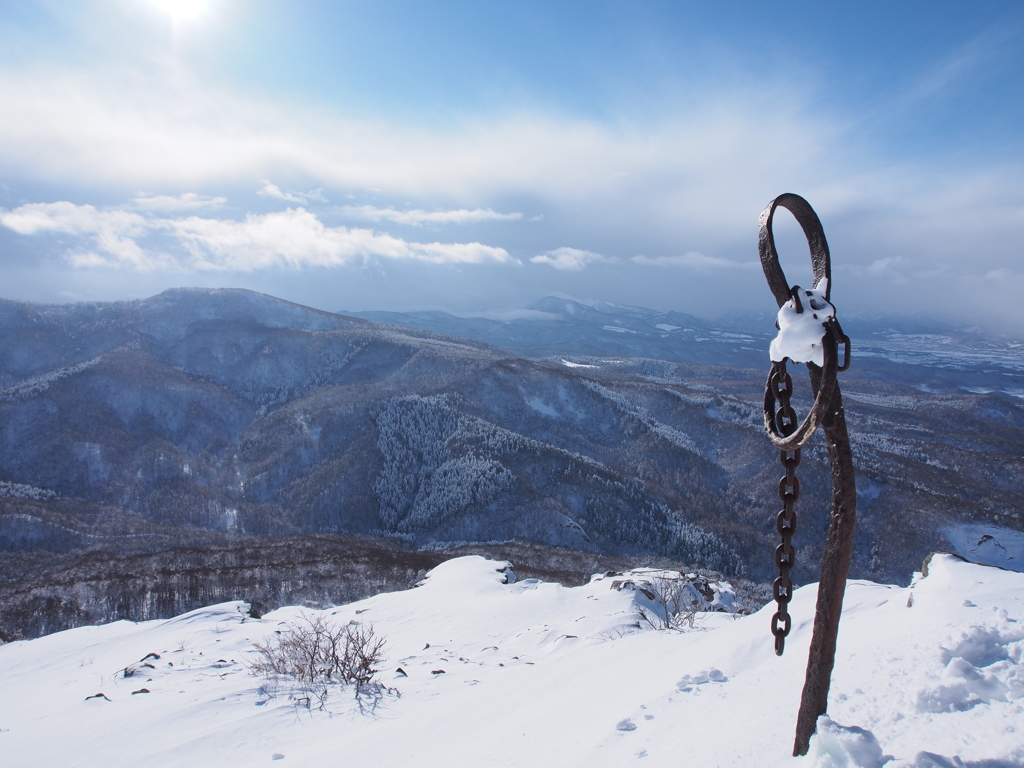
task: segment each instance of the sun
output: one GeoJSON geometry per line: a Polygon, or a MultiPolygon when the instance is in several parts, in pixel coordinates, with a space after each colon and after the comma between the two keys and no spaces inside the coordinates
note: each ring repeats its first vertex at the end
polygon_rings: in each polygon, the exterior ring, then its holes
{"type": "Polygon", "coordinates": [[[201,15],[210,3],[210,0],[150,0],[154,5],[169,15],[174,22],[193,19],[201,15]]]}

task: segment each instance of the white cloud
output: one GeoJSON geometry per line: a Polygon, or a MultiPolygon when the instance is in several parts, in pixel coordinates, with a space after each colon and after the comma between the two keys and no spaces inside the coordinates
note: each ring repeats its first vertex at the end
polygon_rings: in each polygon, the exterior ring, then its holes
{"type": "Polygon", "coordinates": [[[759,263],[755,261],[740,262],[720,257],[706,255],[702,253],[692,251],[681,255],[671,256],[650,257],[639,255],[632,257],[631,261],[637,264],[662,267],[680,267],[700,271],[727,269],[753,269],[759,267],[759,263]]]}
{"type": "Polygon", "coordinates": [[[121,210],[99,210],[93,206],[61,202],[24,205],[12,211],[0,213],[0,224],[26,236],[50,232],[79,236],[88,247],[70,250],[67,261],[78,267],[102,266],[141,269],[158,267],[192,270],[254,271],[279,266],[298,268],[317,266],[338,266],[368,258],[406,259],[432,263],[474,263],[493,262],[516,263],[505,249],[476,243],[416,243],[367,229],[325,226],[314,214],[301,208],[260,215],[248,214],[242,221],[194,216],[174,218],[146,217],[139,213],[121,210]],[[179,252],[179,256],[139,245],[139,239],[169,237],[179,252]]]}
{"type": "Polygon", "coordinates": [[[988,280],[1001,282],[1013,278],[1018,278],[1021,276],[1006,268],[998,268],[1000,269],[991,270],[984,275],[984,278],[988,280]]]}
{"type": "Polygon", "coordinates": [[[283,191],[276,185],[268,181],[264,181],[264,187],[257,191],[258,195],[276,198],[304,205],[313,200],[320,202],[328,202],[323,193],[323,187],[308,192],[302,193],[291,191],[283,191]]]}
{"type": "Polygon", "coordinates": [[[571,271],[580,271],[590,263],[615,261],[597,253],[569,247],[561,247],[544,254],[532,257],[531,262],[541,264],[547,264],[558,270],[571,271]]]}
{"type": "Polygon", "coordinates": [[[414,210],[400,211],[392,207],[380,208],[368,205],[346,206],[340,210],[343,215],[354,218],[373,221],[389,220],[401,224],[413,226],[422,226],[426,224],[465,224],[489,221],[511,221],[523,219],[523,214],[518,212],[508,213],[500,213],[490,209],[466,209],[435,211],[414,210]]]}
{"type": "MultiPolygon", "coordinates": [[[[39,203],[25,204],[14,210],[0,213],[0,223],[21,235],[32,235],[41,232],[59,232],[76,234],[93,233],[97,231],[99,224],[99,214],[96,208],[90,205],[79,206],[69,202],[57,202],[55,203],[39,203]]],[[[144,223],[144,218],[136,214],[128,214],[127,218],[144,223]]]]}
{"type": "MultiPolygon", "coordinates": [[[[0,223],[21,235],[33,235],[46,232],[85,236],[100,250],[124,265],[144,269],[153,265],[153,259],[138,246],[135,239],[145,233],[148,227],[148,221],[140,214],[123,210],[101,211],[90,205],[79,205],[63,202],[26,204],[12,211],[0,213],[0,223]]],[[[102,257],[89,252],[72,254],[70,260],[75,263],[91,263],[102,257]]]]}
{"type": "MultiPolygon", "coordinates": [[[[849,142],[845,125],[783,85],[747,92],[717,93],[689,106],[688,111],[641,122],[603,123],[534,112],[507,112],[428,129],[418,124],[351,118],[308,104],[253,99],[211,88],[181,70],[168,77],[0,67],[0,101],[6,108],[0,127],[0,170],[5,176],[53,183],[130,185],[149,189],[267,178],[285,168],[289,175],[345,192],[373,190],[420,199],[530,199],[549,209],[548,226],[575,227],[560,236],[587,234],[634,243],[639,252],[663,251],[680,238],[712,244],[719,253],[735,253],[750,241],[750,224],[769,199],[787,189],[799,192],[813,202],[832,240],[837,218],[847,216],[858,232],[873,230],[876,255],[893,254],[901,238],[941,250],[979,234],[1002,259],[1020,238],[1024,205],[1019,196],[1019,158],[974,173],[891,162],[849,142]],[[951,239],[941,231],[951,227],[965,236],[951,239]],[[989,199],[1004,201],[994,211],[989,199]],[[774,137],[768,150],[763,136],[774,137]]],[[[455,223],[446,211],[424,213],[354,206],[369,219],[413,223],[455,223]]],[[[285,190],[266,180],[261,193],[300,206],[323,193],[285,190]]],[[[466,207],[465,221],[492,209],[466,207]]]]}
{"type": "Polygon", "coordinates": [[[149,195],[140,192],[133,200],[133,207],[146,211],[160,211],[171,212],[223,206],[227,201],[226,197],[211,197],[200,195],[196,193],[184,193],[178,196],[160,195],[149,195]]]}
{"type": "MultiPolygon", "coordinates": [[[[543,225],[509,231],[508,247],[536,249],[538,263],[578,270],[588,262],[545,249],[560,242],[600,242],[610,252],[685,255],[634,260],[613,276],[591,269],[593,294],[640,304],[665,286],[641,285],[647,265],[704,270],[685,300],[693,311],[716,311],[699,285],[736,278],[751,303],[763,299],[764,289],[753,261],[758,213],[777,193],[794,190],[807,198],[819,213],[832,246],[838,287],[848,303],[886,310],[868,268],[872,262],[905,254],[908,264],[891,266],[917,279],[917,263],[946,269],[915,300],[921,308],[941,306],[960,296],[962,280],[1017,263],[1024,230],[1020,151],[961,153],[941,160],[912,151],[894,155],[884,137],[863,136],[862,126],[790,82],[695,95],[683,109],[602,122],[531,110],[507,110],[444,123],[346,117],[338,108],[246,97],[207,85],[182,69],[120,72],[0,66],[0,174],[9,185],[109,189],[269,189],[265,179],[299,179],[307,187],[324,186],[336,200],[411,200],[427,213],[502,211],[504,204],[546,212],[543,225]],[[684,254],[699,248],[717,256],[684,254]],[[377,189],[381,198],[362,197],[377,189]]],[[[421,219],[412,211],[356,206],[372,221],[430,225],[458,222],[421,219]]],[[[921,90],[920,99],[958,82],[956,62],[921,90]]],[[[285,204],[304,207],[320,193],[291,191],[274,185],[285,204]]],[[[130,206],[124,211],[181,218],[188,208],[130,206]]],[[[142,239],[123,234],[107,245],[127,249],[136,241],[152,261],[158,252],[142,239]]],[[[212,264],[214,248],[195,233],[185,238],[212,264]]],[[[425,244],[404,243],[419,258],[443,258],[425,244]]],[[[146,231],[180,249],[182,240],[168,229],[146,231]]],[[[97,232],[80,255],[113,258],[95,243],[97,232]]],[[[361,230],[325,229],[322,240],[361,230]]],[[[1004,304],[1019,326],[1024,327],[1024,312],[1004,304]]],[[[970,308],[960,300],[963,314],[983,307],[981,300],[970,308]]],[[[388,250],[386,242],[372,240],[368,248],[388,250]]],[[[446,302],[447,286],[438,288],[438,302],[446,302]]],[[[805,248],[798,232],[791,244],[805,248]]]]}
{"type": "Polygon", "coordinates": [[[971,74],[997,60],[1019,44],[1020,32],[1019,25],[993,25],[954,49],[944,58],[925,71],[919,79],[902,97],[908,106],[916,106],[916,102],[932,97],[957,85],[965,86],[971,74]]]}
{"type": "Polygon", "coordinates": [[[376,257],[395,259],[410,259],[432,263],[479,263],[488,261],[513,262],[506,250],[479,244],[415,243],[367,229],[325,226],[314,214],[299,208],[265,215],[249,215],[242,221],[190,217],[165,223],[194,256],[194,266],[202,269],[253,270],[282,265],[297,268],[305,266],[338,266],[361,258],[376,257]]]}
{"type": "Polygon", "coordinates": [[[276,185],[266,180],[262,189],[258,190],[257,194],[264,196],[278,198],[286,201],[299,203],[301,204],[306,202],[305,198],[290,192],[284,192],[276,185]]]}
{"type": "MultiPolygon", "coordinates": [[[[316,198],[314,194],[285,189],[265,179],[283,167],[292,176],[342,190],[382,190],[385,194],[424,198],[469,199],[526,196],[586,210],[594,224],[618,227],[621,219],[640,227],[676,220],[703,230],[727,223],[733,231],[750,209],[759,210],[780,183],[807,191],[809,185],[801,182],[827,156],[833,171],[839,157],[831,140],[836,130],[823,120],[809,116],[778,93],[730,96],[681,114],[639,124],[610,125],[529,111],[481,117],[431,130],[412,123],[352,119],[309,105],[250,99],[211,88],[179,71],[172,77],[134,80],[130,73],[53,72],[0,68],[0,103],[5,104],[5,119],[0,122],[0,170],[54,183],[129,184],[145,188],[222,183],[227,179],[261,179],[261,194],[300,205],[316,198]],[[772,152],[764,152],[761,136],[776,136],[772,152]]],[[[469,209],[461,216],[469,221],[487,209],[469,209]]]]}
{"type": "Polygon", "coordinates": [[[877,259],[867,266],[867,273],[874,276],[894,276],[897,272],[897,268],[903,263],[903,258],[899,256],[888,257],[877,259]]]}

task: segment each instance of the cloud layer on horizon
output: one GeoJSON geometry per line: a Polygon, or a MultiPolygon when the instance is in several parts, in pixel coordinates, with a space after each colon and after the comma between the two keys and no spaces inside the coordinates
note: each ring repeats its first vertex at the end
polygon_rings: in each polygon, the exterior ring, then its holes
{"type": "MultiPolygon", "coordinates": [[[[167,272],[177,282],[184,271],[250,272],[261,269],[351,265],[369,257],[437,264],[516,263],[520,257],[555,279],[605,272],[606,283],[587,282],[590,294],[626,303],[644,292],[652,267],[672,267],[709,281],[730,279],[741,304],[765,291],[756,270],[756,216],[770,197],[797,190],[812,202],[827,227],[842,297],[867,310],[897,305],[910,309],[999,316],[1024,328],[1024,314],[1011,294],[1022,282],[1016,265],[1024,235],[1024,190],[1020,189],[1021,161],[1015,155],[998,164],[891,159],[881,150],[852,140],[853,127],[794,88],[735,88],[730,93],[706,95],[649,120],[598,120],[533,109],[478,115],[441,125],[351,117],[310,103],[286,103],[219,90],[182,73],[156,79],[127,73],[0,67],[0,96],[6,112],[0,123],[0,169],[9,181],[126,194],[142,188],[132,204],[116,208],[60,202],[11,205],[1,220],[14,232],[61,233],[81,240],[60,252],[72,264],[167,272]],[[327,224],[317,202],[360,198],[332,211],[346,219],[415,227],[469,226],[478,242],[414,242],[383,231],[327,224]],[[244,186],[268,204],[290,203],[288,211],[225,213],[226,197],[244,186]],[[539,219],[527,233],[506,223],[539,219]]],[[[779,248],[804,260],[807,247],[796,236],[779,248]]],[[[653,285],[649,305],[673,301],[664,285],[653,285]]],[[[678,301],[698,301],[707,292],[690,283],[678,301]]],[[[563,283],[537,283],[538,293],[570,289],[563,283]]]]}
{"type": "Polygon", "coordinates": [[[404,225],[419,227],[426,225],[451,224],[469,224],[493,221],[518,221],[524,219],[521,212],[499,213],[490,208],[469,210],[465,209],[430,211],[416,209],[401,211],[392,207],[382,208],[370,205],[350,206],[340,208],[341,215],[353,218],[378,222],[384,220],[404,225]]]}
{"type": "Polygon", "coordinates": [[[284,266],[290,268],[339,266],[370,258],[408,259],[431,263],[516,263],[505,249],[476,243],[416,243],[367,229],[325,226],[315,214],[302,208],[264,214],[248,214],[241,220],[192,216],[173,218],[150,216],[124,209],[101,210],[91,205],[79,205],[64,201],[52,203],[30,203],[0,214],[0,224],[23,236],[54,233],[80,237],[88,246],[69,249],[64,256],[71,265],[79,267],[107,267],[151,270],[155,269],[246,272],[284,266]],[[169,251],[138,243],[153,236],[167,235],[179,247],[169,251]]]}
{"type": "Polygon", "coordinates": [[[590,264],[613,261],[598,253],[570,247],[561,247],[530,258],[531,263],[545,264],[562,271],[580,271],[590,264]]]}
{"type": "Polygon", "coordinates": [[[643,255],[634,256],[630,260],[634,263],[646,266],[669,267],[683,267],[702,272],[725,269],[756,269],[761,265],[756,261],[740,262],[720,257],[709,256],[698,252],[692,251],[683,254],[671,256],[650,257],[643,255]]]}

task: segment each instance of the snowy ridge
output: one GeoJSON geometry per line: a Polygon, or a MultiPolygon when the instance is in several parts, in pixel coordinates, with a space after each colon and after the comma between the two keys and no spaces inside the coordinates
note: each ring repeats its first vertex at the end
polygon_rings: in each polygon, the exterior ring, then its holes
{"type": "Polygon", "coordinates": [[[441,526],[451,527],[462,514],[483,508],[493,510],[516,496],[511,491],[518,480],[508,467],[519,452],[543,452],[564,462],[559,472],[585,478],[591,497],[582,515],[570,515],[567,508],[557,520],[562,529],[585,543],[598,535],[618,544],[649,547],[656,542],[685,562],[701,563],[711,568],[739,574],[744,570],[743,561],[719,536],[684,520],[663,502],[646,498],[641,484],[634,479],[622,477],[592,458],[542,443],[457,410],[457,396],[446,394],[427,396],[414,395],[390,399],[377,414],[378,447],[385,461],[372,489],[380,501],[381,517],[390,529],[401,534],[413,534],[441,526]],[[637,520],[626,517],[636,508],[644,512],[637,520]],[[616,506],[615,499],[623,501],[628,507],[616,506]]]}
{"type": "MultiPolygon", "coordinates": [[[[297,372],[293,370],[283,371],[268,367],[264,370],[256,372],[235,389],[241,396],[259,406],[260,415],[277,406],[331,384],[338,373],[342,371],[349,362],[367,346],[368,342],[350,342],[347,348],[340,354],[333,350],[325,350],[303,379],[295,381],[297,372]]],[[[182,368],[183,372],[200,379],[222,384],[218,377],[208,375],[206,372],[182,368]]]]}
{"type": "Polygon", "coordinates": [[[459,456],[450,454],[449,441],[467,431],[463,422],[468,420],[449,405],[445,396],[422,397],[414,395],[389,401],[378,417],[379,435],[378,446],[385,458],[385,465],[373,488],[381,502],[381,518],[391,527],[403,532],[440,524],[472,504],[487,504],[512,483],[513,475],[493,458],[472,452],[459,456]],[[414,473],[407,470],[419,466],[419,471],[414,473]]]}
{"type": "Polygon", "coordinates": [[[53,499],[58,498],[58,494],[54,491],[25,484],[4,481],[0,481],[0,498],[15,498],[39,500],[44,499],[53,499]]]}
{"type": "Polygon", "coordinates": [[[1024,573],[1024,534],[1019,532],[990,525],[961,525],[947,527],[943,532],[957,554],[973,562],[988,564],[1024,573]]]}
{"type": "Polygon", "coordinates": [[[0,749],[9,768],[46,765],[252,766],[279,759],[286,765],[324,765],[343,757],[347,765],[488,766],[654,766],[761,766],[931,768],[938,766],[1019,766],[1024,758],[1024,575],[938,555],[908,588],[852,580],[848,588],[827,719],[821,721],[807,758],[789,758],[813,612],[814,584],[797,590],[791,608],[795,621],[784,658],[775,657],[768,628],[772,605],[749,617],[712,611],[688,631],[657,631],[638,627],[638,591],[611,587],[621,576],[601,576],[576,589],[530,580],[510,584],[507,564],[472,556],[452,560],[431,571],[422,586],[315,613],[341,625],[352,621],[369,625],[389,643],[378,679],[399,691],[359,707],[348,690],[330,696],[324,711],[308,710],[281,691],[272,698],[248,669],[254,641],[262,641],[309,611],[288,607],[254,620],[243,603],[225,603],[168,620],[81,628],[0,647],[0,749]]]}
{"type": "Polygon", "coordinates": [[[701,393],[698,387],[691,387],[693,391],[689,393],[670,388],[665,388],[664,392],[687,404],[702,407],[711,418],[727,423],[745,426],[759,431],[763,430],[763,411],[755,405],[737,398],[712,392],[707,394],[701,393]]]}
{"type": "Polygon", "coordinates": [[[623,413],[634,418],[653,432],[669,442],[695,454],[703,457],[703,452],[691,438],[680,430],[662,423],[656,419],[643,407],[629,400],[622,395],[591,380],[584,379],[580,382],[592,391],[611,402],[623,413]]]}
{"type": "Polygon", "coordinates": [[[28,399],[44,392],[54,383],[82,372],[98,364],[104,356],[100,355],[89,360],[46,373],[18,383],[12,386],[0,391],[0,401],[12,401],[28,399]]]}

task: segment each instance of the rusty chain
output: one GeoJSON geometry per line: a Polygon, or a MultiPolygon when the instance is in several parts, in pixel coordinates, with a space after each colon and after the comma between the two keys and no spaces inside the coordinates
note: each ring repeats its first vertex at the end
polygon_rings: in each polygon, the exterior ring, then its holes
{"type": "Polygon", "coordinates": [[[795,564],[795,552],[792,541],[797,521],[794,506],[799,497],[799,482],[794,471],[800,462],[801,448],[811,437],[820,425],[828,420],[828,414],[822,404],[828,402],[836,385],[836,373],[848,368],[850,342],[835,319],[824,326],[824,364],[821,370],[821,382],[815,395],[815,401],[806,419],[801,424],[791,403],[793,384],[786,366],[787,359],[773,363],[766,386],[765,405],[765,419],[767,432],[774,445],[780,449],[780,461],[785,469],[785,474],[779,481],[779,496],[784,505],[776,519],[776,528],[783,542],[775,550],[775,563],[779,570],[779,576],[773,584],[773,597],[778,607],[772,619],[771,630],[775,640],[775,653],[780,656],[784,653],[785,639],[791,629],[791,620],[788,609],[793,587],[790,573],[795,564]],[[841,343],[845,348],[843,365],[838,364],[838,347],[841,343]]]}
{"type": "Polygon", "coordinates": [[[791,403],[793,384],[786,367],[787,359],[773,363],[766,386],[765,405],[765,418],[767,431],[774,445],[780,449],[780,461],[786,471],[779,483],[779,496],[784,505],[776,519],[777,531],[783,541],[775,550],[775,563],[779,570],[779,576],[773,584],[773,597],[778,607],[772,619],[771,630],[775,640],[775,653],[780,656],[784,653],[785,639],[791,629],[791,620],[788,609],[793,587],[790,574],[795,564],[795,552],[792,541],[797,522],[795,504],[799,497],[799,482],[795,473],[800,461],[800,449],[811,437],[820,425],[828,421],[829,416],[822,404],[829,402],[836,384],[836,373],[847,368],[849,364],[849,341],[834,318],[825,326],[823,339],[824,357],[820,383],[815,396],[815,403],[806,419],[801,424],[791,403]],[[841,343],[845,347],[844,364],[838,365],[838,348],[841,343]]]}
{"type": "MultiPolygon", "coordinates": [[[[778,606],[771,623],[771,631],[775,638],[775,653],[782,656],[786,637],[791,629],[791,618],[787,608],[792,596],[792,583],[790,573],[795,564],[795,552],[792,541],[797,522],[794,506],[799,496],[799,482],[795,473],[800,461],[801,449],[780,450],[780,460],[786,471],[779,484],[779,496],[784,505],[776,519],[777,530],[782,540],[775,552],[775,563],[779,570],[779,576],[773,584],[773,597],[778,606]]],[[[797,428],[796,414],[790,402],[792,391],[792,380],[786,369],[786,360],[773,364],[768,385],[780,406],[773,415],[776,427],[783,436],[789,437],[797,428]]]]}

